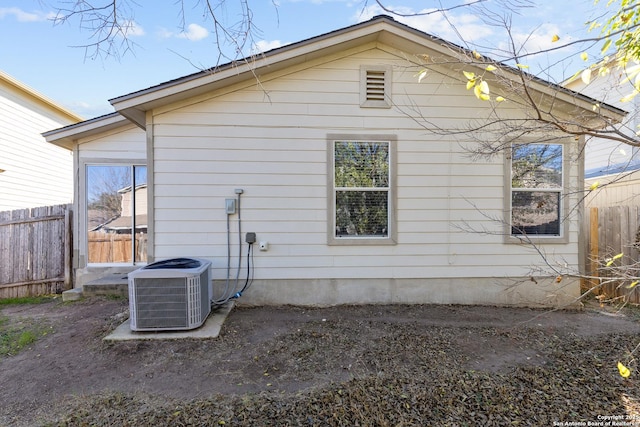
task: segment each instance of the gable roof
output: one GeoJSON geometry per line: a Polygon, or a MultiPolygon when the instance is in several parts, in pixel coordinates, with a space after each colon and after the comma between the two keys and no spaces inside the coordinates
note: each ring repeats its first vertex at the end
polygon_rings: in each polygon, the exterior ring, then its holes
{"type": "Polygon", "coordinates": [[[74,123],[84,120],[82,117],[63,107],[21,82],[17,80],[8,74],[0,70],[0,83],[8,86],[19,93],[25,98],[37,104],[42,106],[46,109],[55,113],[74,123]]]}
{"type": "MultiPolygon", "coordinates": [[[[259,79],[261,75],[274,72],[318,58],[329,55],[346,55],[356,49],[362,49],[373,43],[380,43],[403,52],[414,54],[430,52],[452,57],[452,51],[470,54],[468,50],[439,38],[396,21],[388,16],[380,15],[370,20],[268,51],[262,54],[201,71],[118,97],[109,100],[117,112],[144,130],[146,126],[146,111],[197,96],[249,79],[259,79]]],[[[539,92],[547,94],[590,112],[592,107],[597,101],[587,96],[530,75],[532,83],[539,92]]],[[[612,106],[601,103],[601,112],[618,122],[627,112],[612,106]]],[[[83,132],[83,126],[69,126],[65,136],[70,137],[74,131],[83,132]]],[[[45,134],[50,142],[56,143],[58,136],[57,131],[52,131],[45,134]]],[[[520,71],[505,65],[505,69],[512,72],[514,81],[518,80],[520,71]]]]}

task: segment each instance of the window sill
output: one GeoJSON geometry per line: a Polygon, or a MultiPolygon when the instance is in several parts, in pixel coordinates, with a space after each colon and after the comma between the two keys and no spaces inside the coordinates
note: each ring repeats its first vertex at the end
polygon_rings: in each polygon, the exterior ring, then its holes
{"type": "Polygon", "coordinates": [[[545,244],[565,244],[569,243],[569,239],[565,236],[551,236],[529,235],[516,236],[512,235],[507,235],[509,236],[505,236],[504,243],[509,244],[534,244],[538,245],[545,244]]]}
{"type": "Polygon", "coordinates": [[[396,245],[397,243],[394,239],[390,238],[360,237],[362,238],[354,237],[336,237],[330,236],[328,243],[329,246],[381,246],[396,245]]]}

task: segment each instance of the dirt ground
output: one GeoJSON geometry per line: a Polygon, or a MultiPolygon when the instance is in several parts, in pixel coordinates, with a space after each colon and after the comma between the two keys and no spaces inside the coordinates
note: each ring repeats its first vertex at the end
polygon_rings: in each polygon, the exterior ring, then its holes
{"type": "Polygon", "coordinates": [[[39,322],[50,332],[19,354],[0,358],[0,426],[65,425],[430,425],[508,425],[550,425],[554,422],[596,421],[605,416],[640,417],[637,400],[640,395],[635,363],[627,356],[640,339],[640,325],[635,316],[595,307],[577,311],[550,311],[489,307],[415,305],[411,306],[344,306],[325,308],[235,306],[216,340],[147,341],[106,343],[101,338],[127,318],[127,301],[93,298],[73,303],[56,301],[35,305],[14,305],[0,309],[0,314],[14,322],[39,322]],[[621,378],[615,365],[621,359],[634,370],[630,380],[621,378]]]}

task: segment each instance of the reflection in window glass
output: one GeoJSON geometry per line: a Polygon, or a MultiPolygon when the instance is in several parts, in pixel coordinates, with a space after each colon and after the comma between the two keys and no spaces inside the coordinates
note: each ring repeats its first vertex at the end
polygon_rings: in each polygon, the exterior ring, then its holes
{"type": "Polygon", "coordinates": [[[512,191],[512,234],[517,234],[560,235],[560,227],[559,223],[560,211],[560,194],[556,192],[532,192],[512,191]]]}
{"type": "Polygon", "coordinates": [[[88,263],[125,263],[146,262],[147,256],[147,191],[146,166],[128,165],[88,165],[86,171],[87,181],[86,185],[87,191],[88,263]]]}
{"type": "Polygon", "coordinates": [[[334,147],[334,180],[335,202],[335,237],[389,237],[389,193],[390,189],[389,158],[390,143],[386,142],[336,141],[334,147]]]}
{"type": "Polygon", "coordinates": [[[525,144],[512,146],[511,175],[511,235],[531,235],[560,236],[561,232],[560,224],[561,198],[563,183],[563,146],[559,144],[525,144]]]}

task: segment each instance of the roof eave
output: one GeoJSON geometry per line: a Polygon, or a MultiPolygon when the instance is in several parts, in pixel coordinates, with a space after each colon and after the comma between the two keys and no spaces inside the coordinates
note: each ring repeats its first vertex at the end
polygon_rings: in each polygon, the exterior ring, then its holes
{"type": "Polygon", "coordinates": [[[6,84],[21,92],[28,97],[60,115],[70,122],[78,122],[83,120],[82,117],[65,108],[21,82],[17,80],[8,74],[0,70],[0,80],[6,84]]]}
{"type": "Polygon", "coordinates": [[[376,25],[362,26],[358,28],[350,27],[290,45],[284,46],[254,57],[246,58],[237,62],[225,64],[217,68],[206,70],[136,92],[108,100],[116,110],[130,119],[140,127],[145,128],[145,112],[157,107],[203,94],[219,88],[250,79],[258,78],[266,72],[273,72],[302,63],[314,58],[335,53],[370,42],[377,41],[385,24],[381,21],[376,25]]]}
{"type": "Polygon", "coordinates": [[[131,125],[130,121],[125,117],[116,112],[106,115],[42,133],[43,136],[47,142],[67,149],[72,150],[78,139],[95,135],[127,125],[131,125]]]}
{"type": "MultiPolygon", "coordinates": [[[[379,16],[371,20],[269,51],[263,54],[203,71],[109,100],[115,109],[141,128],[145,129],[146,112],[155,108],[203,94],[248,79],[255,79],[267,72],[273,72],[322,56],[346,50],[370,42],[380,42],[401,50],[416,52],[428,50],[451,56],[452,50],[463,52],[467,49],[398,22],[389,17],[379,16]]],[[[590,112],[594,104],[599,104],[601,115],[614,122],[621,122],[627,112],[556,84],[544,81],[531,75],[533,88],[537,91],[557,98],[569,104],[590,112]]],[[[504,69],[513,76],[514,81],[518,79],[518,70],[503,64],[504,69]]]]}

